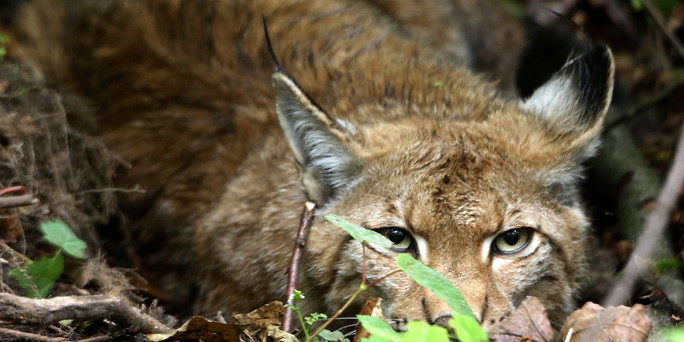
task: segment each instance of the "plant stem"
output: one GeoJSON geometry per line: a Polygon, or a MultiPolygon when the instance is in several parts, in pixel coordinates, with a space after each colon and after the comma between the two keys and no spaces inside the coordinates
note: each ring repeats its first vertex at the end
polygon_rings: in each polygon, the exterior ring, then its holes
{"type": "Polygon", "coordinates": [[[1,248],[10,253],[14,257],[21,260],[26,264],[30,264],[34,262],[32,260],[26,256],[7,245],[4,241],[0,240],[0,248],[1,248]]]}
{"type": "Polygon", "coordinates": [[[306,338],[308,339],[310,335],[309,333],[309,329],[306,327],[301,311],[298,307],[295,307],[295,312],[297,313],[299,321],[306,338]]]}
{"type": "Polygon", "coordinates": [[[365,243],[362,243],[363,253],[363,267],[362,282],[358,289],[336,313],[331,317],[320,327],[305,340],[305,342],[310,342],[322,331],[337,318],[349,307],[359,294],[378,283],[393,275],[403,271],[400,269],[396,270],[366,285],[366,270],[365,247],[365,243]]]}
{"type": "Polygon", "coordinates": [[[401,268],[396,270],[372,282],[367,285],[366,284],[366,288],[369,288],[392,275],[402,272],[401,268]]]}
{"type": "Polygon", "coordinates": [[[367,270],[366,255],[365,245],[366,245],[363,241],[362,243],[362,268],[362,285],[365,285],[366,283],[367,270]]]}
{"type": "Polygon", "coordinates": [[[348,308],[360,293],[364,291],[367,287],[362,284],[357,290],[338,311],[313,333],[304,341],[306,342],[310,342],[322,331],[337,318],[348,308]]]}

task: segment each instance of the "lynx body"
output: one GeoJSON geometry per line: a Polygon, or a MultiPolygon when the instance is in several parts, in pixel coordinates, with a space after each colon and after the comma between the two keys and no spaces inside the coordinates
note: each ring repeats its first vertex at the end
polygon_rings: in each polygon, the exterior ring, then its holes
{"type": "MultiPolygon", "coordinates": [[[[478,318],[487,326],[497,322],[528,295],[539,297],[556,321],[571,310],[585,270],[585,241],[589,224],[579,202],[577,187],[582,162],[594,152],[612,90],[613,60],[607,47],[595,46],[570,61],[526,100],[505,100],[475,68],[486,70],[508,82],[514,64],[508,56],[491,57],[492,45],[516,41],[518,34],[503,21],[498,31],[484,19],[502,17],[485,5],[436,0],[424,2],[331,0],[319,1],[144,1],[40,1],[25,7],[17,30],[24,52],[50,77],[81,92],[98,112],[97,134],[131,167],[117,176],[120,187],[140,187],[147,192],[122,195],[121,204],[128,216],[143,275],[173,299],[192,300],[196,313],[246,311],[284,296],[287,269],[302,206],[308,198],[318,205],[299,277],[299,287],[307,296],[306,311],[333,312],[358,288],[362,269],[362,245],[321,217],[329,212],[386,235],[396,244],[392,250],[370,245],[366,252],[369,281],[396,270],[394,258],[398,253],[412,253],[416,258],[447,276],[462,292],[478,318]],[[275,70],[266,48],[261,17],[266,16],[276,54],[285,70],[275,70]],[[493,31],[480,37],[475,32],[493,31]]],[[[366,295],[384,297],[383,310],[392,319],[436,321],[451,314],[448,306],[401,273],[375,285],[366,295]]]]}

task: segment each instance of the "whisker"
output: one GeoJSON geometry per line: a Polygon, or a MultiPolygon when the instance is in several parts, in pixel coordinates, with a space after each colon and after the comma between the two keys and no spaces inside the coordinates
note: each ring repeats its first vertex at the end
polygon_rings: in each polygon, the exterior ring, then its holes
{"type": "Polygon", "coordinates": [[[354,330],[355,332],[355,329],[357,325],[358,324],[349,324],[351,325],[346,325],[339,328],[337,330],[341,331],[348,328],[354,328],[353,332],[354,330]]]}

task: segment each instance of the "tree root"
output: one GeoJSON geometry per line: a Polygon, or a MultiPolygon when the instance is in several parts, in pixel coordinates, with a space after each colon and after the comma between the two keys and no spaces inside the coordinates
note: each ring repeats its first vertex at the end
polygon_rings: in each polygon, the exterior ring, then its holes
{"type": "Polygon", "coordinates": [[[154,318],[129,305],[119,298],[105,295],[79,296],[65,296],[46,299],[33,299],[14,295],[7,293],[0,293],[0,320],[21,324],[25,324],[45,326],[53,324],[66,319],[93,321],[107,319],[133,332],[152,333],[169,333],[173,330],[154,318]]]}

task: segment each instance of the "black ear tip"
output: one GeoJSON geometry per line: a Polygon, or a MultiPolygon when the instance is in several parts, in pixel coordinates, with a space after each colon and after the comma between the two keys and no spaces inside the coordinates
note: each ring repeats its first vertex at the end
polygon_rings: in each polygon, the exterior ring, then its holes
{"type": "Polygon", "coordinates": [[[572,61],[561,70],[561,73],[574,77],[580,89],[586,89],[586,87],[594,88],[611,87],[614,70],[614,63],[611,51],[606,45],[593,43],[588,48],[586,53],[572,61]]]}
{"type": "Polygon", "coordinates": [[[268,28],[267,17],[262,13],[262,20],[264,35],[268,51],[270,55],[275,66],[277,72],[284,72],[284,69],[279,61],[274,49],[273,46],[268,28]]]}
{"type": "Polygon", "coordinates": [[[604,68],[613,69],[613,58],[612,53],[610,49],[607,45],[594,43],[591,46],[585,57],[588,63],[594,64],[598,66],[603,66],[604,68]]]}
{"type": "Polygon", "coordinates": [[[585,69],[592,79],[596,82],[603,78],[607,83],[612,79],[614,72],[614,60],[610,48],[603,44],[593,43],[585,54],[575,61],[576,63],[581,65],[580,69],[585,69]]]}

